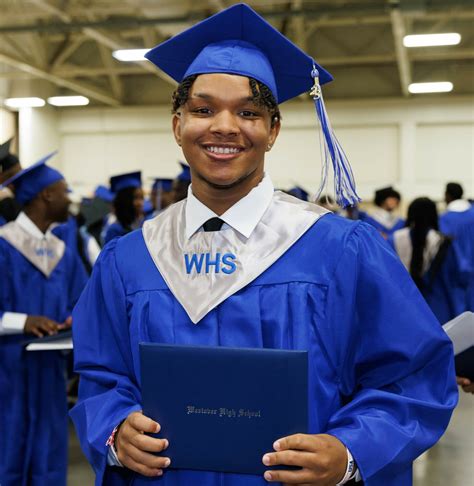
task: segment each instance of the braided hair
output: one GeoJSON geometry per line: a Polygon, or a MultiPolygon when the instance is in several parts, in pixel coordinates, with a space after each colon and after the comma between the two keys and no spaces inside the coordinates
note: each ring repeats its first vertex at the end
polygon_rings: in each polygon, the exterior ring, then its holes
{"type": "MultiPolygon", "coordinates": [[[[249,83],[252,94],[252,101],[258,106],[264,107],[268,112],[270,114],[272,127],[281,120],[281,116],[279,108],[275,98],[270,89],[264,84],[254,79],[249,77],[249,83]]],[[[172,114],[176,113],[179,109],[182,106],[188,101],[191,88],[198,75],[196,74],[187,77],[181,82],[173,93],[172,98],[172,114]]]]}

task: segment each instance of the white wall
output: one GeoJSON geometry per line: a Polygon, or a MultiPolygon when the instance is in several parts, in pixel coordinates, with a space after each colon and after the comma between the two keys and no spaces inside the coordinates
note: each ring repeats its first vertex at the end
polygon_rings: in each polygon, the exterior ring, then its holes
{"type": "Polygon", "coordinates": [[[16,124],[15,115],[11,112],[0,107],[0,145],[15,135],[16,129],[16,124]]]}
{"type": "MultiPolygon", "coordinates": [[[[446,181],[461,181],[467,194],[474,197],[473,97],[424,98],[426,99],[350,101],[327,103],[331,120],[339,139],[353,166],[360,194],[364,199],[371,199],[375,188],[390,184],[395,185],[407,200],[422,194],[440,200],[446,181]]],[[[177,161],[182,155],[175,143],[170,130],[170,106],[135,108],[87,108],[58,110],[56,126],[50,129],[49,140],[53,140],[56,132],[60,152],[58,161],[70,183],[82,194],[87,194],[97,184],[106,181],[109,176],[124,171],[142,169],[145,178],[158,176],[172,177],[178,172],[177,161]]],[[[314,193],[319,185],[320,159],[319,138],[313,104],[309,101],[282,105],[283,127],[279,139],[267,158],[267,169],[277,187],[287,188],[297,183],[314,193]]],[[[22,138],[26,136],[20,119],[22,138]]]]}
{"type": "MultiPolygon", "coordinates": [[[[19,110],[19,155],[23,168],[31,165],[44,156],[58,149],[60,145],[60,138],[58,116],[59,114],[57,110],[48,106],[40,108],[23,108],[19,110]]],[[[51,165],[61,170],[68,169],[62,166],[60,158],[57,156],[51,160],[51,165]]]]}

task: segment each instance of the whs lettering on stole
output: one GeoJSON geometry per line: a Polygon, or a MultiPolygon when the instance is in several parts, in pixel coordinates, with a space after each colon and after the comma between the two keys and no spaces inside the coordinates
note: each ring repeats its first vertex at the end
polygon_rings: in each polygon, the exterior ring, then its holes
{"type": "Polygon", "coordinates": [[[198,253],[184,254],[184,261],[187,275],[194,273],[198,274],[221,273],[228,275],[234,273],[237,268],[235,255],[231,253],[222,253],[218,252],[214,254],[208,253],[198,253]]]}

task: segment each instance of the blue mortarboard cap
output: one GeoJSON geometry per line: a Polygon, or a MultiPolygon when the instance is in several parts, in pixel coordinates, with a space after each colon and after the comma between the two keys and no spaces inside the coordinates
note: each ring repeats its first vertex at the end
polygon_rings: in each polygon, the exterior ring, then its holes
{"type": "Polygon", "coordinates": [[[10,148],[13,137],[4,143],[0,145],[0,173],[4,172],[8,170],[12,167],[19,163],[19,159],[15,155],[10,153],[10,148]]]}
{"type": "Polygon", "coordinates": [[[237,4],[208,18],[150,50],[146,55],[148,59],[178,82],[193,74],[218,73],[227,73],[251,77],[265,84],[272,92],[279,103],[283,102],[310,90],[314,82],[311,72],[315,66],[319,73],[319,83],[323,84],[333,79],[329,73],[315,63],[313,59],[300,49],[248,6],[244,4],[237,4]]]}
{"type": "Polygon", "coordinates": [[[288,192],[292,195],[304,201],[308,201],[309,199],[309,193],[302,188],[298,186],[296,186],[291,189],[288,192]]]}
{"type": "Polygon", "coordinates": [[[182,169],[181,173],[177,176],[177,180],[184,182],[191,182],[191,178],[190,167],[186,164],[182,162],[178,162],[180,163],[182,169]]]}
{"type": "Polygon", "coordinates": [[[94,196],[103,200],[110,203],[113,202],[115,195],[110,189],[103,185],[100,185],[95,189],[94,196]]]}
{"type": "Polygon", "coordinates": [[[137,188],[142,186],[141,177],[141,171],[117,175],[110,178],[110,183],[111,191],[116,194],[120,190],[128,188],[137,188]]]}
{"type": "Polygon", "coordinates": [[[152,186],[152,190],[160,190],[164,192],[168,192],[172,190],[172,187],[173,179],[167,178],[156,178],[153,183],[152,186]]]}
{"type": "Polygon", "coordinates": [[[43,189],[56,182],[64,179],[63,175],[57,170],[46,165],[46,162],[58,152],[53,152],[34,164],[19,172],[8,180],[4,182],[3,186],[7,186],[13,184],[15,188],[15,198],[23,205],[34,199],[43,189]]]}

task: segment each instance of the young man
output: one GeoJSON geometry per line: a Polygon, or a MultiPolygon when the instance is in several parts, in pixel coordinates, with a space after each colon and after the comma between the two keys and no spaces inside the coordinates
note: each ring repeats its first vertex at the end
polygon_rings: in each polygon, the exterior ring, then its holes
{"type": "Polygon", "coordinates": [[[376,208],[368,213],[360,212],[359,215],[360,219],[376,228],[384,238],[387,238],[396,231],[402,229],[405,225],[405,220],[394,215],[394,211],[399,207],[401,199],[400,193],[390,186],[375,191],[374,203],[376,208]]]}
{"type": "Polygon", "coordinates": [[[24,207],[17,219],[0,228],[0,267],[3,275],[0,290],[0,481],[1,486],[66,485],[66,479],[68,426],[64,358],[59,351],[25,351],[24,340],[55,333],[70,326],[72,309],[86,282],[86,275],[78,258],[48,229],[52,223],[66,221],[68,214],[69,201],[66,182],[59,172],[45,165],[46,159],[20,172],[6,183],[14,185],[16,198],[24,207]]]}
{"type": "Polygon", "coordinates": [[[139,230],[109,244],[103,251],[87,287],[74,311],[76,367],[81,376],[79,401],[72,413],[83,448],[97,475],[96,485],[249,486],[276,483],[333,486],[361,476],[367,486],[398,486],[411,484],[411,462],[442,435],[457,399],[451,345],[396,256],[370,226],[344,220],[315,205],[276,191],[264,170],[265,154],[273,147],[281,127],[278,104],[311,88],[316,68],[323,83],[331,77],[246,5],[236,5],[202,22],[149,52],[150,59],[181,83],[174,94],[173,133],[191,168],[192,184],[186,200],[173,205],[139,230]],[[280,438],[261,459],[268,468],[264,476],[167,469],[170,459],[152,454],[167,449],[167,439],[155,439],[146,434],[167,428],[142,414],[138,342],[308,350],[309,362],[309,433],[280,438]],[[278,464],[302,469],[273,469],[278,464]]]}

